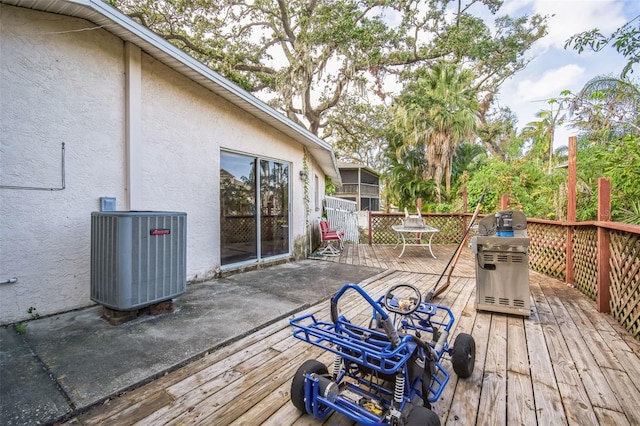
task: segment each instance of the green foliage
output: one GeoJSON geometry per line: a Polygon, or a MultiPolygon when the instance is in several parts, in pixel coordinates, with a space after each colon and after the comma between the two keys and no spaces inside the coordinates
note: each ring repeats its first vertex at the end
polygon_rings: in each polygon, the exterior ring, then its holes
{"type": "Polygon", "coordinates": [[[482,165],[482,163],[486,158],[486,150],[480,145],[468,142],[464,142],[457,147],[453,159],[452,168],[451,166],[452,180],[456,185],[451,189],[454,194],[462,181],[462,176],[465,171],[473,173],[472,172],[482,165]]]}
{"type": "Polygon", "coordinates": [[[629,208],[621,208],[619,211],[615,212],[615,215],[620,218],[621,221],[632,224],[640,225],[640,200],[636,200],[635,202],[631,202],[629,208]]]}
{"type": "Polygon", "coordinates": [[[554,198],[558,197],[558,189],[560,184],[566,180],[566,172],[562,170],[556,170],[551,174],[545,173],[545,164],[541,161],[522,160],[506,163],[495,159],[491,159],[477,171],[471,174],[467,185],[467,189],[470,199],[479,198],[480,194],[485,193],[483,212],[494,212],[500,209],[501,196],[505,194],[509,196],[509,208],[523,210],[527,216],[542,218],[555,218],[559,215],[554,198]]]}
{"type": "Polygon", "coordinates": [[[491,108],[491,103],[493,99],[493,95],[486,95],[481,102],[479,112],[479,123],[476,130],[476,134],[482,144],[492,156],[506,160],[517,157],[521,152],[523,143],[522,139],[516,138],[516,129],[517,119],[515,115],[509,108],[505,107],[491,108]]]}
{"type": "Polygon", "coordinates": [[[27,330],[28,326],[28,324],[22,323],[15,325],[15,331],[19,334],[25,334],[27,330]]]}
{"type": "Polygon", "coordinates": [[[404,150],[402,156],[396,155],[398,148],[402,145],[403,139],[400,134],[396,133],[390,128],[388,138],[390,146],[387,151],[386,166],[387,170],[383,177],[386,182],[386,186],[383,196],[388,204],[392,204],[396,205],[401,209],[407,208],[414,209],[418,198],[426,200],[431,199],[434,195],[434,185],[432,180],[424,179],[423,174],[425,166],[424,147],[409,147],[404,150]]]}
{"type": "Polygon", "coordinates": [[[606,76],[597,76],[586,83],[582,90],[571,99],[571,122],[573,126],[581,130],[584,136],[597,143],[608,143],[623,136],[628,133],[640,134],[640,90],[634,82],[628,79],[622,79],[606,76]]]}
{"type": "Polygon", "coordinates": [[[331,195],[336,192],[335,191],[336,187],[334,182],[329,178],[326,178],[325,183],[325,195],[331,195]]]}
{"type": "MultiPolygon", "coordinates": [[[[486,192],[483,208],[484,212],[499,211],[501,194],[509,195],[509,207],[522,210],[530,217],[561,220],[566,220],[566,191],[567,173],[565,168],[554,168],[551,173],[546,173],[544,162],[540,159],[525,159],[507,163],[494,159],[489,160],[476,170],[471,169],[467,189],[470,198],[478,197],[481,193],[486,192]]],[[[611,180],[612,220],[637,224],[640,195],[640,170],[637,166],[640,162],[640,136],[628,135],[612,144],[597,144],[585,139],[580,139],[578,143],[578,162],[577,220],[582,221],[595,220],[597,216],[597,181],[599,177],[606,177],[611,180]]]]}
{"type": "MultiPolygon", "coordinates": [[[[269,100],[271,105],[314,133],[339,143],[341,134],[333,126],[345,121],[328,119],[332,111],[349,108],[349,97],[356,95],[376,96],[384,100],[393,88],[387,87],[388,76],[395,76],[400,84],[415,70],[431,66],[436,60],[445,59],[462,63],[477,76],[477,90],[495,92],[502,82],[527,64],[526,51],[546,33],[546,18],[538,15],[514,17],[504,16],[487,23],[480,16],[499,12],[503,2],[496,0],[473,1],[466,5],[453,3],[448,0],[410,0],[402,1],[380,0],[286,0],[281,1],[265,0],[107,0],[114,6],[245,89],[269,100]]],[[[371,139],[367,133],[359,142],[366,146],[371,139]]]]}
{"type": "Polygon", "coordinates": [[[330,114],[328,118],[328,125],[331,129],[330,139],[334,140],[333,146],[336,157],[341,159],[341,161],[358,163],[379,170],[384,161],[384,157],[388,144],[386,137],[386,131],[389,114],[386,108],[382,105],[375,105],[358,96],[349,96],[342,100],[330,114]]]}
{"type": "Polygon", "coordinates": [[[393,110],[394,121],[392,125],[402,139],[396,148],[396,156],[403,157],[409,149],[416,149],[424,150],[425,160],[423,169],[423,178],[432,180],[435,187],[437,200],[441,202],[443,198],[442,183],[445,179],[445,196],[449,196],[451,188],[452,162],[457,147],[466,140],[471,139],[475,128],[479,105],[477,99],[477,93],[473,86],[474,73],[462,69],[453,63],[441,61],[428,70],[422,70],[415,75],[415,80],[406,85],[401,95],[397,98],[393,110]]]}
{"type": "Polygon", "coordinates": [[[621,73],[621,78],[625,78],[628,74],[633,72],[633,66],[640,61],[640,15],[632,19],[609,36],[603,35],[597,28],[591,30],[576,34],[568,39],[565,44],[565,49],[571,47],[581,53],[582,53],[586,47],[596,52],[600,51],[611,43],[618,53],[628,60],[621,73]]]}
{"type": "Polygon", "coordinates": [[[550,106],[550,110],[542,110],[535,114],[538,120],[528,123],[519,136],[529,142],[526,157],[540,160],[547,161],[548,169],[550,174],[553,166],[553,143],[556,128],[564,123],[566,116],[566,109],[557,99],[552,99],[548,101],[550,106]]]}
{"type": "Polygon", "coordinates": [[[640,137],[635,135],[627,135],[619,140],[609,144],[597,144],[585,139],[579,141],[578,162],[578,176],[590,191],[584,191],[579,200],[578,220],[595,220],[597,216],[597,178],[606,177],[611,180],[612,220],[625,220],[629,212],[633,212],[634,205],[640,198],[640,168],[636,165],[640,164],[640,137]]]}

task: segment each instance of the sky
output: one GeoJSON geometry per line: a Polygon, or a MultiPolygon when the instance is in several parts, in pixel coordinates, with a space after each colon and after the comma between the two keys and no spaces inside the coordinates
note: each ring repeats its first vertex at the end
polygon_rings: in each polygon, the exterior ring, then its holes
{"type": "MultiPolygon", "coordinates": [[[[498,13],[519,16],[525,13],[537,13],[550,16],[548,23],[548,35],[537,41],[527,56],[532,59],[528,66],[505,82],[501,88],[498,100],[500,105],[510,107],[518,117],[518,129],[522,128],[529,122],[537,120],[534,114],[543,109],[549,110],[548,98],[558,97],[563,90],[570,90],[574,93],[579,92],[586,82],[599,75],[612,75],[619,76],[626,62],[623,56],[611,48],[597,53],[585,50],[580,54],[572,49],[563,49],[567,39],[576,33],[597,28],[605,35],[609,35],[630,20],[640,14],[640,0],[504,0],[504,4],[498,13]]],[[[565,126],[556,131],[554,148],[567,145],[569,136],[575,135],[575,131],[565,126]]],[[[640,80],[640,65],[636,65],[631,77],[636,80],[640,80]]]]}

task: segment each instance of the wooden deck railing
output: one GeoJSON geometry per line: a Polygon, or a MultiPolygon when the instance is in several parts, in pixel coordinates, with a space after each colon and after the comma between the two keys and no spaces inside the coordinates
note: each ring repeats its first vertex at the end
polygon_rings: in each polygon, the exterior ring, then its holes
{"type": "MultiPolygon", "coordinates": [[[[528,219],[527,231],[530,239],[529,256],[529,267],[533,270],[564,281],[576,288],[596,302],[598,309],[602,312],[608,312],[635,337],[640,339],[640,226],[630,225],[613,222],[565,222],[534,219],[528,219]]],[[[432,240],[432,244],[456,244],[460,242],[470,218],[470,214],[423,214],[425,223],[440,230],[432,240]]],[[[395,244],[398,238],[390,226],[401,223],[404,214],[369,213],[369,244],[395,244]]]]}

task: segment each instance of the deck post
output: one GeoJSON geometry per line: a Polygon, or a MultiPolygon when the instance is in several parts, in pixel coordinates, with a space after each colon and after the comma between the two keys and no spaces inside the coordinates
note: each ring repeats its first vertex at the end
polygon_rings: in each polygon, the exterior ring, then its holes
{"type": "Polygon", "coordinates": [[[466,170],[464,171],[463,172],[463,180],[462,191],[463,213],[467,213],[468,205],[468,199],[467,184],[466,184],[468,177],[468,171],[466,170]]]}
{"type": "Polygon", "coordinates": [[[371,247],[372,244],[372,224],[371,211],[369,211],[368,214],[368,242],[371,247]]]}
{"type": "Polygon", "coordinates": [[[468,195],[466,182],[468,177],[468,172],[465,170],[463,173],[462,197],[462,204],[463,202],[462,211],[462,222],[461,239],[468,226],[468,219],[466,215],[468,207],[468,195]]]}
{"type": "MultiPolygon", "coordinates": [[[[596,306],[599,312],[607,313],[610,312],[610,302],[611,298],[610,289],[610,273],[611,269],[610,262],[610,237],[609,230],[599,225],[597,231],[597,291],[596,306]]],[[[610,180],[607,178],[598,178],[598,221],[610,221],[611,212],[610,211],[611,206],[610,199],[610,180]]]]}
{"type": "Polygon", "coordinates": [[[566,247],[566,283],[573,285],[575,280],[575,276],[573,254],[573,241],[574,227],[572,223],[576,221],[576,198],[577,176],[577,137],[571,136],[569,138],[568,151],[569,149],[568,170],[567,197],[568,198],[567,209],[567,221],[570,222],[567,226],[566,247]]]}
{"type": "Polygon", "coordinates": [[[508,205],[509,197],[507,194],[503,194],[501,197],[501,205],[500,210],[502,210],[503,211],[508,209],[508,205]]]}

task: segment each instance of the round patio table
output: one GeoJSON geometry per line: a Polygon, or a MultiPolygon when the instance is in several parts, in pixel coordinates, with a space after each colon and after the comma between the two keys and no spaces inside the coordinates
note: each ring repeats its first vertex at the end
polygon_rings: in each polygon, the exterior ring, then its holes
{"type": "Polygon", "coordinates": [[[432,250],[432,239],[435,233],[440,231],[438,229],[425,225],[421,227],[416,227],[412,226],[410,227],[402,225],[393,225],[392,228],[398,235],[398,241],[395,247],[396,249],[402,240],[402,251],[398,257],[402,257],[407,246],[425,246],[421,242],[423,233],[429,233],[430,235],[428,245],[429,250],[433,258],[437,259],[432,250]]]}

